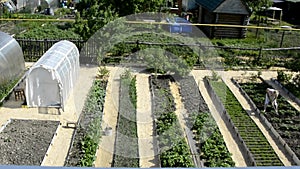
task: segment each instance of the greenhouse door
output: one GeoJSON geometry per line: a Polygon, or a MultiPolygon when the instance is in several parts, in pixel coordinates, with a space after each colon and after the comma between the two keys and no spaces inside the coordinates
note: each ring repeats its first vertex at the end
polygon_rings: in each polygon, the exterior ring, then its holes
{"type": "Polygon", "coordinates": [[[28,106],[35,107],[44,107],[55,106],[60,105],[61,100],[60,97],[60,92],[58,83],[54,73],[50,71],[43,68],[40,68],[33,70],[30,74],[27,80],[28,80],[27,84],[30,86],[27,86],[29,99],[28,97],[27,102],[28,106]]]}

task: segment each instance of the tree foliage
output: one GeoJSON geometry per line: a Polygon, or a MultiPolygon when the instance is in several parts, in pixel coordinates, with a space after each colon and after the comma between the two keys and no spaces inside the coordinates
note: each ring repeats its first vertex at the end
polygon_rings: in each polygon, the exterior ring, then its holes
{"type": "Polygon", "coordinates": [[[246,5],[250,8],[251,12],[256,13],[262,10],[264,6],[266,8],[267,8],[271,6],[273,1],[271,0],[243,0],[246,5]]]}
{"type": "Polygon", "coordinates": [[[148,12],[159,11],[161,7],[165,0],[153,0],[149,1],[145,0],[111,0],[113,1],[107,0],[81,0],[76,6],[76,8],[79,12],[76,17],[76,22],[74,25],[76,32],[81,35],[85,39],[87,39],[106,24],[111,21],[115,19],[119,16],[125,16],[137,13],[148,12]]]}

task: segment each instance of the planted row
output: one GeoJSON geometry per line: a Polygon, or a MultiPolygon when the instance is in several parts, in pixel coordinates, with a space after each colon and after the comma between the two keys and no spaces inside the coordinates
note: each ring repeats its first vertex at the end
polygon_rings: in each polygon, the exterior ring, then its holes
{"type": "Polygon", "coordinates": [[[204,161],[204,166],[209,167],[234,167],[235,165],[234,161],[232,160],[231,155],[228,150],[225,144],[223,137],[220,132],[217,126],[215,121],[209,112],[209,108],[205,102],[203,97],[199,91],[198,86],[195,81],[193,77],[189,76],[179,80],[181,92],[182,100],[186,109],[190,119],[189,126],[191,130],[196,131],[194,138],[197,143],[199,149],[198,152],[200,155],[200,159],[204,161]]]}
{"type": "MultiPolygon", "coordinates": [[[[13,80],[5,82],[1,82],[0,87],[0,102],[6,97],[7,97],[7,96],[12,89],[16,84],[18,81],[18,79],[14,79],[16,80],[13,80]]],[[[0,106],[1,106],[2,103],[0,103],[0,106]]]]}
{"type": "Polygon", "coordinates": [[[78,126],[73,136],[74,140],[69,151],[65,166],[92,166],[96,158],[96,153],[101,136],[101,124],[103,112],[103,107],[105,100],[106,89],[107,81],[95,80],[90,90],[84,105],[84,107],[80,117],[78,126]]]}
{"type": "MultiPolygon", "coordinates": [[[[300,113],[294,107],[290,105],[284,97],[279,96],[277,100],[278,106],[278,115],[275,111],[270,105],[267,107],[267,111],[264,114],[267,119],[278,133],[285,141],[290,147],[294,151],[298,158],[300,158],[300,148],[299,144],[300,140],[300,113]]],[[[256,105],[258,109],[262,111],[264,107],[265,92],[266,88],[270,87],[269,85],[263,82],[259,83],[250,82],[246,83],[239,83],[243,89],[249,96],[256,105]]]]}
{"type": "Polygon", "coordinates": [[[214,81],[216,80],[210,80],[210,83],[223,104],[232,121],[234,125],[237,129],[241,137],[252,154],[257,166],[279,166],[283,165],[282,163],[263,134],[254,122],[240,104],[233,94],[228,88],[224,82],[220,80],[214,81]]]}
{"type": "Polygon", "coordinates": [[[120,89],[119,112],[117,126],[117,133],[116,138],[115,149],[112,167],[132,167],[139,168],[138,139],[137,133],[136,114],[136,77],[132,77],[129,71],[126,71],[122,76],[121,74],[120,89]]]}
{"type": "Polygon", "coordinates": [[[154,104],[154,114],[156,121],[156,132],[158,136],[158,144],[160,156],[161,167],[193,167],[194,165],[192,161],[191,154],[188,146],[184,138],[183,132],[181,129],[179,122],[175,113],[175,106],[174,99],[169,88],[170,76],[151,76],[151,83],[152,91],[154,94],[153,100],[154,104]]]}

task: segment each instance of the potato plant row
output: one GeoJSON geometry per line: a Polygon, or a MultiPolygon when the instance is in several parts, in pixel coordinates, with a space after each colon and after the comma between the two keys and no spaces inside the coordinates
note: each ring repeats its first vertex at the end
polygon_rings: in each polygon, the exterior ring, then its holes
{"type": "Polygon", "coordinates": [[[255,123],[246,112],[230,90],[223,81],[219,80],[218,81],[210,80],[210,83],[223,104],[231,119],[233,123],[249,150],[252,154],[257,166],[281,166],[283,165],[277,155],[272,148],[268,141],[255,123]]]}
{"type": "Polygon", "coordinates": [[[200,159],[204,161],[204,167],[234,167],[235,165],[234,161],[232,160],[231,155],[228,150],[226,146],[222,135],[220,132],[214,119],[211,115],[208,107],[203,98],[193,77],[189,76],[178,80],[180,85],[182,100],[189,116],[189,126],[191,130],[195,131],[194,139],[198,142],[197,147],[199,148],[198,152],[200,155],[200,159]]]}
{"type": "Polygon", "coordinates": [[[92,166],[96,158],[96,153],[101,136],[101,124],[103,112],[103,108],[105,100],[107,82],[100,80],[95,80],[88,94],[85,102],[84,107],[79,120],[78,121],[78,126],[73,136],[71,146],[69,150],[65,166],[92,166]]]}
{"type": "Polygon", "coordinates": [[[115,146],[115,150],[113,160],[112,167],[132,167],[137,168],[139,167],[138,140],[137,132],[136,113],[136,78],[131,76],[129,72],[127,72],[121,76],[120,87],[119,110],[117,126],[117,132],[115,146]]]}
{"type": "Polygon", "coordinates": [[[156,77],[151,75],[150,79],[151,83],[151,87],[153,94],[153,102],[154,106],[153,109],[155,120],[156,132],[158,140],[158,146],[159,150],[161,167],[192,167],[194,166],[189,148],[184,138],[183,132],[181,129],[179,122],[175,113],[175,106],[174,99],[172,95],[170,90],[169,83],[171,76],[160,76],[156,77]]]}
{"type": "MultiPolygon", "coordinates": [[[[294,151],[298,158],[300,158],[300,144],[299,146],[300,138],[300,113],[294,107],[290,105],[284,97],[279,96],[277,100],[278,106],[278,115],[274,110],[270,104],[267,108],[267,110],[264,114],[267,119],[278,133],[285,141],[293,151],[294,151]]],[[[262,111],[264,107],[265,92],[266,88],[270,88],[272,87],[263,82],[259,83],[250,82],[248,83],[238,83],[249,96],[256,105],[258,109],[262,111]]]]}

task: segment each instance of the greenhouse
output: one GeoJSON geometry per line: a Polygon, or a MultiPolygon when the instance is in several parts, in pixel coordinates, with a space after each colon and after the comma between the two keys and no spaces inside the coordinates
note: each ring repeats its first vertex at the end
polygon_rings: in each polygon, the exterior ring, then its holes
{"type": "Polygon", "coordinates": [[[23,73],[25,69],[25,64],[22,50],[17,41],[9,35],[3,32],[0,32],[0,75],[1,73],[0,80],[0,85],[7,83],[20,77],[21,73],[23,73]]]}
{"type": "Polygon", "coordinates": [[[25,92],[27,104],[28,107],[40,107],[44,108],[51,107],[57,107],[63,110],[68,97],[74,86],[79,73],[79,52],[76,46],[71,42],[65,40],[56,43],[31,67],[27,75],[26,80],[26,90],[25,92]]]}

